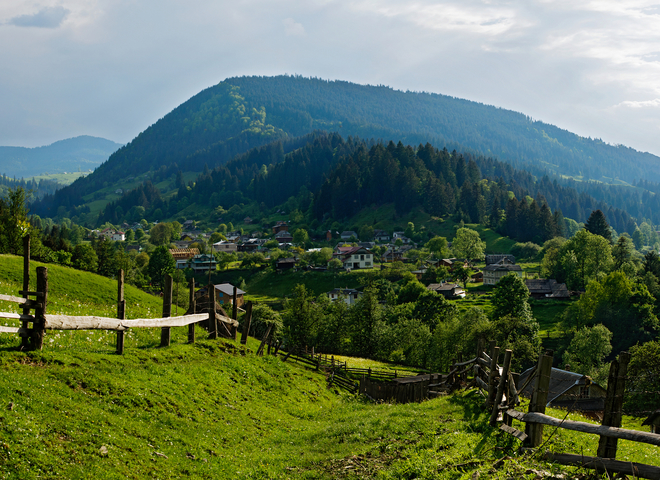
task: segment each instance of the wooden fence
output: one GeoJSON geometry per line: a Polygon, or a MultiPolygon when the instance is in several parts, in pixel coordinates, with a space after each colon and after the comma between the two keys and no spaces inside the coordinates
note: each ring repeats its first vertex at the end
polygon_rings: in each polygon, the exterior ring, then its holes
{"type": "Polygon", "coordinates": [[[0,318],[18,319],[22,322],[20,327],[0,327],[0,332],[18,334],[21,338],[21,348],[27,350],[42,350],[45,330],[111,330],[117,332],[117,354],[124,354],[124,332],[130,328],[161,328],[161,346],[170,346],[171,328],[188,326],[188,343],[195,342],[195,324],[203,323],[209,333],[209,338],[215,338],[219,335],[232,338],[236,337],[237,320],[219,314],[214,295],[210,295],[206,313],[196,313],[194,282],[190,282],[190,314],[173,317],[171,315],[173,278],[167,274],[164,285],[162,318],[150,319],[125,319],[126,303],[124,299],[124,272],[120,269],[118,276],[117,317],[53,315],[47,313],[48,299],[48,271],[46,267],[36,267],[36,291],[30,291],[30,239],[27,235],[24,239],[24,256],[23,289],[18,292],[22,297],[7,295],[0,295],[0,300],[15,303],[22,309],[22,313],[0,312],[0,318]]]}

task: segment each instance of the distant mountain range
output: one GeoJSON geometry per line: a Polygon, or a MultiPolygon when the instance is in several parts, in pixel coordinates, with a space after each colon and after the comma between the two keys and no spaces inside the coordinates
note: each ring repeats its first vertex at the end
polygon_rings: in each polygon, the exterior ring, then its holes
{"type": "Polygon", "coordinates": [[[524,114],[438,94],[397,91],[385,86],[365,86],[342,81],[328,81],[297,76],[231,78],[204,90],[176,108],[114,153],[92,173],[46,199],[38,208],[46,216],[64,205],[67,210],[85,204],[83,197],[149,172],[164,171],[202,172],[206,166],[214,168],[251,149],[281,139],[290,139],[321,130],[340,133],[344,139],[350,136],[416,145],[430,143],[437,147],[494,157],[539,176],[546,173],[608,183],[630,183],[643,179],[660,183],[660,157],[626,147],[609,145],[599,140],[584,138],[554,126],[533,120],[524,114]]]}
{"type": "Polygon", "coordinates": [[[0,146],[0,173],[9,177],[24,178],[28,179],[36,175],[93,170],[106,160],[114,152],[119,149],[122,145],[103,138],[88,136],[78,136],[78,137],[62,140],[49,145],[35,148],[0,146]]]}

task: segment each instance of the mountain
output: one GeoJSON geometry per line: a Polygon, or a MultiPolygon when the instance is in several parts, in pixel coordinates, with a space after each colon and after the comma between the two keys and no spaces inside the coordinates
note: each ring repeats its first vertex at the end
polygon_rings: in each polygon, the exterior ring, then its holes
{"type": "Polygon", "coordinates": [[[49,145],[35,148],[0,146],[0,172],[8,177],[27,178],[45,173],[58,173],[93,170],[106,160],[114,152],[122,145],[103,138],[88,136],[78,136],[78,137],[62,140],[49,145]]]}
{"type": "Polygon", "coordinates": [[[106,187],[151,171],[173,168],[186,172],[201,172],[205,165],[212,168],[225,163],[237,155],[275,140],[301,136],[316,130],[336,131],[345,138],[349,136],[399,141],[413,145],[430,142],[435,146],[492,156],[539,175],[546,173],[611,182],[615,180],[630,182],[643,178],[660,182],[660,158],[622,146],[611,146],[599,140],[587,139],[512,111],[438,94],[397,91],[385,86],[368,86],[339,81],[330,81],[296,76],[230,78],[197,94],[138,135],[133,141],[118,150],[92,174],[59,191],[40,206],[40,215],[50,215],[62,205],[68,210],[85,203],[84,196],[93,194],[106,187]]]}

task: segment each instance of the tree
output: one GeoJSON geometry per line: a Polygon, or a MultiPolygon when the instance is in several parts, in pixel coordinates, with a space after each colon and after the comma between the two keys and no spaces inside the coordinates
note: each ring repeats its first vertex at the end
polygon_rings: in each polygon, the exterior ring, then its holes
{"type": "Polygon", "coordinates": [[[29,233],[30,226],[27,220],[26,193],[22,187],[18,187],[14,189],[10,188],[4,198],[0,198],[0,253],[5,253],[18,254],[22,252],[23,242],[23,237],[29,233]]]}
{"type": "Polygon", "coordinates": [[[641,344],[635,345],[630,348],[631,357],[627,373],[625,409],[627,413],[633,414],[637,413],[640,414],[652,411],[660,405],[660,391],[658,387],[660,384],[660,341],[651,341],[641,344]]]}
{"type": "Polygon", "coordinates": [[[304,229],[299,228],[294,231],[293,236],[293,243],[300,246],[305,245],[309,240],[309,236],[308,232],[304,229]]]}
{"type": "Polygon", "coordinates": [[[287,301],[283,320],[284,332],[289,348],[294,350],[307,346],[311,346],[314,339],[315,331],[321,313],[315,303],[311,292],[303,284],[299,284],[294,287],[292,299],[287,301]]]}
{"type": "Polygon", "coordinates": [[[379,303],[377,293],[373,287],[367,286],[355,305],[349,311],[349,323],[352,327],[351,338],[351,348],[354,355],[366,357],[370,357],[375,353],[376,347],[376,343],[374,337],[374,330],[383,313],[382,308],[379,303]]]}
{"type": "Polygon", "coordinates": [[[214,256],[218,265],[221,270],[227,269],[230,264],[238,260],[238,255],[234,252],[226,252],[218,252],[214,253],[214,256]]]}
{"type": "Polygon", "coordinates": [[[462,265],[458,265],[453,269],[452,273],[454,277],[463,283],[463,287],[467,289],[467,283],[469,280],[473,270],[462,265]]]}
{"type": "Polygon", "coordinates": [[[459,228],[452,244],[452,249],[457,257],[471,260],[475,259],[480,260],[484,258],[484,251],[486,247],[486,243],[481,240],[477,231],[467,228],[459,228]]]}
{"type": "Polygon", "coordinates": [[[166,246],[160,245],[154,250],[149,259],[147,270],[153,282],[162,287],[165,275],[169,274],[172,275],[176,267],[176,262],[166,246]]]}
{"type": "Polygon", "coordinates": [[[623,265],[631,260],[634,249],[634,246],[630,237],[626,235],[621,235],[617,241],[617,242],[612,248],[613,265],[616,270],[621,269],[623,265]]]}
{"type": "Polygon", "coordinates": [[[72,258],[73,266],[78,269],[96,273],[98,266],[98,257],[93,247],[88,244],[79,244],[74,247],[72,258]]]}
{"type": "Polygon", "coordinates": [[[607,374],[606,368],[603,363],[605,358],[612,350],[611,339],[612,341],[612,333],[606,327],[601,324],[597,324],[592,327],[583,327],[576,332],[567,349],[563,355],[563,360],[564,368],[570,366],[570,370],[576,372],[589,376],[597,382],[602,382],[606,380],[607,374]]]}
{"type": "Polygon", "coordinates": [[[644,284],[634,282],[621,271],[615,271],[604,277],[599,281],[591,281],[587,287],[586,291],[579,300],[567,308],[562,315],[562,323],[565,330],[576,331],[585,326],[591,326],[600,323],[613,333],[612,341],[613,345],[613,351],[617,353],[628,348],[637,343],[651,340],[657,335],[660,328],[660,323],[654,313],[655,299],[644,284]]]}
{"type": "Polygon", "coordinates": [[[449,253],[448,248],[448,243],[446,237],[435,236],[424,245],[436,258],[443,258],[447,257],[449,253]]]}
{"type": "Polygon", "coordinates": [[[171,224],[161,222],[156,225],[149,231],[150,237],[149,241],[154,245],[160,246],[163,245],[169,245],[171,239],[173,234],[173,229],[171,224]]]}
{"type": "Polygon", "coordinates": [[[531,309],[528,302],[529,295],[529,291],[523,280],[513,272],[511,272],[501,278],[493,290],[492,303],[494,307],[492,317],[495,319],[501,318],[508,315],[526,320],[533,320],[531,309]]]}
{"type": "Polygon", "coordinates": [[[128,229],[125,235],[125,241],[128,243],[130,243],[134,241],[135,237],[135,233],[133,230],[129,229],[128,229]]]}
{"type": "Polygon", "coordinates": [[[543,262],[542,273],[549,278],[553,278],[562,283],[566,283],[570,290],[583,290],[589,281],[596,278],[602,274],[607,274],[611,269],[613,264],[610,244],[604,237],[590,233],[583,228],[575,234],[571,239],[562,244],[558,251],[554,248],[547,249],[543,262]]]}
{"type": "Polygon", "coordinates": [[[585,224],[585,229],[591,233],[595,235],[599,235],[604,238],[609,242],[611,242],[611,234],[610,227],[603,212],[600,210],[594,210],[589,217],[589,218],[585,224]]]}

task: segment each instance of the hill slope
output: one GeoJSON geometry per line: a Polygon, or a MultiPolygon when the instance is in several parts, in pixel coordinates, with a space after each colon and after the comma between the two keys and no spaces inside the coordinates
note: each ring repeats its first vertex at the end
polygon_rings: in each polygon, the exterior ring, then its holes
{"type": "Polygon", "coordinates": [[[81,136],[73,138],[62,140],[46,146],[33,148],[0,146],[0,172],[10,177],[30,177],[44,173],[57,173],[93,170],[118,149],[121,145],[107,139],[88,136],[81,136]]]}
{"type": "Polygon", "coordinates": [[[440,147],[474,150],[523,166],[537,173],[546,171],[588,179],[609,180],[617,178],[629,182],[641,178],[660,181],[660,158],[625,147],[611,146],[597,140],[586,139],[542,122],[535,122],[523,114],[437,94],[396,91],[386,87],[365,86],[344,82],[285,76],[231,78],[201,92],[172,111],[114,154],[92,174],[64,189],[48,201],[50,212],[63,205],[68,208],[82,204],[82,197],[122,179],[176,164],[181,171],[202,171],[205,164],[211,167],[224,163],[236,155],[279,138],[304,135],[317,129],[340,132],[345,138],[350,135],[396,141],[417,145],[429,141],[440,147]]]}

